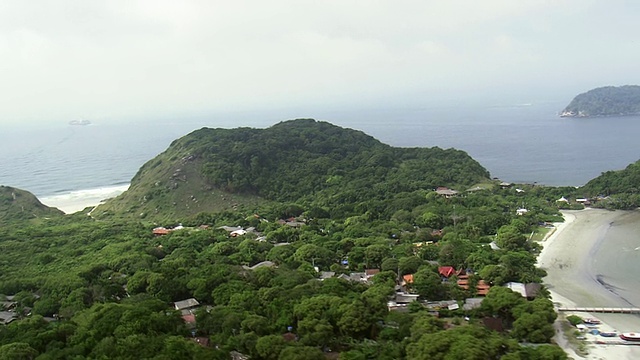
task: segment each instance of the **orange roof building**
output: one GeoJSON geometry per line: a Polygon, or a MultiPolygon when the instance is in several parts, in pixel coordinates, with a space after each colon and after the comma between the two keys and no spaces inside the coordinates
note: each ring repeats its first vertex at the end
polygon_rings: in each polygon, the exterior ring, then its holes
{"type": "Polygon", "coordinates": [[[410,284],[414,282],[414,279],[413,274],[405,274],[407,275],[403,275],[403,285],[410,284]]]}

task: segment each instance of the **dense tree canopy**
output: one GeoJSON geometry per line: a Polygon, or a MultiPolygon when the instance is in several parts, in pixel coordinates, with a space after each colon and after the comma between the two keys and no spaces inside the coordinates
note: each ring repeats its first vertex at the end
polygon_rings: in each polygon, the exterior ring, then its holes
{"type": "Polygon", "coordinates": [[[109,207],[99,216],[75,215],[12,219],[11,226],[0,227],[0,294],[13,295],[15,320],[0,328],[0,356],[15,358],[62,359],[87,358],[226,359],[234,351],[259,359],[324,358],[329,352],[348,359],[479,359],[504,357],[532,359],[541,354],[560,359],[556,347],[522,348],[518,341],[546,343],[553,334],[549,327],[556,317],[551,302],[543,295],[531,302],[501,286],[508,281],[539,281],[545,272],[535,267],[538,246],[528,236],[540,230],[539,223],[559,220],[555,199],[569,190],[523,185],[524,191],[502,187],[462,151],[436,149],[393,149],[359,132],[309,120],[281,123],[269,129],[200,130],[175,142],[167,152],[144,166],[124,198],[132,208],[109,207]],[[183,190],[192,209],[207,201],[227,201],[237,205],[218,212],[182,211],[184,203],[173,204],[165,194],[183,190]],[[444,300],[459,302],[475,295],[480,280],[493,287],[478,310],[455,310],[435,303],[444,300]],[[396,311],[391,302],[399,289],[420,300],[396,311]],[[484,316],[501,318],[507,332],[500,333],[487,329],[481,321],[484,316]],[[202,305],[195,310],[176,311],[172,302],[194,298],[202,305]],[[433,190],[439,185],[459,189],[457,196],[446,196],[433,190]],[[444,275],[437,270],[440,265],[464,271],[444,275]],[[168,228],[166,235],[153,235],[152,230],[160,225],[168,228]],[[458,285],[458,276],[468,276],[468,289],[458,285]],[[530,210],[525,216],[515,213],[523,204],[530,210]]]}

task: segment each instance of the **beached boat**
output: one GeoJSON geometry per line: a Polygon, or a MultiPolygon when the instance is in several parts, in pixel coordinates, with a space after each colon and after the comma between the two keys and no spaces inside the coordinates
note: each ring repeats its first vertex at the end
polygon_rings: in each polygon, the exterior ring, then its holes
{"type": "Polygon", "coordinates": [[[583,320],[584,324],[591,325],[600,325],[601,323],[601,321],[597,319],[593,318],[587,318],[583,320]]]}
{"type": "Polygon", "coordinates": [[[600,332],[599,335],[605,337],[614,337],[618,335],[616,332],[600,332]]]}
{"type": "Polygon", "coordinates": [[[640,341],[640,333],[623,333],[619,335],[620,338],[627,341],[640,341]]]}

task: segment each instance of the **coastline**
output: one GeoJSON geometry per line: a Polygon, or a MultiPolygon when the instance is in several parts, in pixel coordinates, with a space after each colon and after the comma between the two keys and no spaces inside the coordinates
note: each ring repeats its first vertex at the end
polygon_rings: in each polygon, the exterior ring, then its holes
{"type": "Polygon", "coordinates": [[[79,190],[57,195],[43,197],[39,200],[44,204],[51,207],[55,207],[61,210],[66,214],[71,214],[83,210],[88,207],[95,207],[107,199],[114,197],[119,195],[128,189],[129,184],[125,185],[121,185],[108,187],[104,187],[92,189],[79,190]]]}
{"type": "MultiPolygon", "coordinates": [[[[600,248],[608,243],[609,238],[607,234],[613,224],[630,215],[638,215],[628,211],[613,211],[598,209],[586,209],[584,210],[562,211],[565,222],[554,224],[557,229],[542,242],[543,248],[538,258],[538,266],[546,270],[548,275],[542,280],[551,293],[552,300],[556,306],[599,307],[633,307],[637,306],[619,295],[604,283],[594,269],[600,248]]],[[[589,353],[585,359],[633,359],[640,358],[640,347],[634,346],[594,344],[597,340],[607,340],[597,335],[586,334],[589,353]]],[[[602,323],[598,328],[602,331],[631,332],[640,331],[640,316],[629,314],[613,314],[565,313],[564,315],[577,315],[583,318],[591,317],[599,319],[602,323]]],[[[578,357],[565,339],[556,339],[557,343],[571,356],[578,357]]],[[[558,336],[565,336],[560,332],[558,336]]]]}

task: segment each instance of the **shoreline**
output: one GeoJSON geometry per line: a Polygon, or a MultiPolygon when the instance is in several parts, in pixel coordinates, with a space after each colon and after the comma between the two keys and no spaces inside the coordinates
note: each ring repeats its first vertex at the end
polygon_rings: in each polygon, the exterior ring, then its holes
{"type": "Polygon", "coordinates": [[[108,199],[119,195],[129,188],[129,184],[123,185],[72,191],[67,193],[39,198],[40,202],[47,206],[58,208],[66,214],[72,214],[83,210],[88,207],[95,207],[108,199]]]}
{"type": "MultiPolygon", "coordinates": [[[[597,253],[607,240],[607,234],[614,222],[618,221],[631,212],[627,211],[612,211],[599,209],[561,211],[566,222],[554,224],[556,229],[540,243],[544,247],[538,257],[538,266],[546,270],[548,275],[543,279],[544,285],[548,288],[555,306],[594,307],[631,307],[631,303],[610,289],[601,281],[601,277],[593,271],[597,253]]],[[[594,344],[599,340],[608,340],[597,335],[585,334],[589,355],[585,356],[586,359],[629,359],[640,358],[640,347],[619,345],[610,345],[594,344]]],[[[567,312],[561,315],[577,315],[583,318],[597,318],[603,323],[598,327],[600,331],[631,332],[640,331],[640,316],[629,314],[616,314],[567,312]]],[[[555,341],[571,356],[577,356],[564,338],[564,334],[560,332],[556,337],[563,336],[555,341]]],[[[559,315],[558,322],[563,321],[559,315]]]]}

